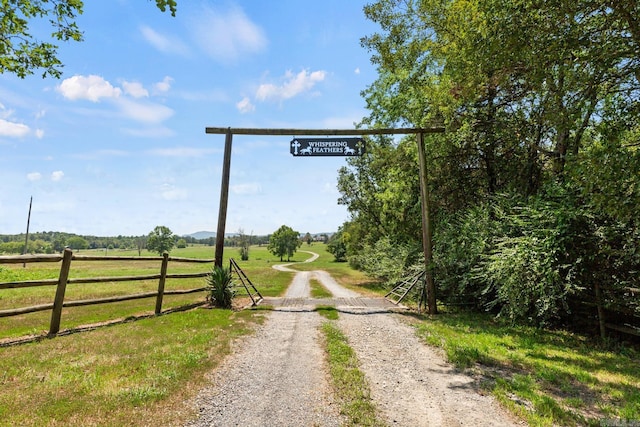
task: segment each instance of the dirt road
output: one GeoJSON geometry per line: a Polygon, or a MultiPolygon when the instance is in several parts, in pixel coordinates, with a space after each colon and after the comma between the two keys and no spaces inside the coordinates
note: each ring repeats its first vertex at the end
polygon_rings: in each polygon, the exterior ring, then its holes
{"type": "MultiPolygon", "coordinates": [[[[193,404],[198,408],[199,417],[186,425],[190,427],[213,426],[339,426],[344,422],[333,399],[320,338],[319,326],[323,320],[312,308],[318,301],[309,298],[309,279],[315,277],[335,296],[333,301],[321,301],[335,304],[340,312],[338,325],[348,338],[369,383],[372,397],[380,411],[380,416],[391,426],[518,426],[495,402],[491,396],[483,395],[477,390],[473,379],[456,371],[443,360],[440,354],[421,343],[410,326],[402,320],[402,316],[388,312],[384,302],[365,299],[339,285],[325,272],[313,271],[296,274],[283,299],[269,301],[275,307],[257,333],[237,343],[236,350],[211,375],[211,385],[201,391],[193,404]]],[[[281,265],[274,268],[288,269],[281,265]]]]}

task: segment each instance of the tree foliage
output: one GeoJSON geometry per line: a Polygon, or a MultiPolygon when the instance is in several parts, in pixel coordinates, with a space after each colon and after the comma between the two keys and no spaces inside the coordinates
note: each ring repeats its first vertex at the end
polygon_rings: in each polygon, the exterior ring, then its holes
{"type": "MultiPolygon", "coordinates": [[[[76,22],[77,17],[83,13],[84,4],[83,0],[14,0],[0,2],[0,73],[11,73],[23,78],[41,69],[43,78],[48,76],[58,78],[62,75],[62,63],[58,56],[58,42],[83,41],[83,34],[76,22]],[[47,40],[42,40],[32,34],[33,23],[44,19],[52,29],[51,38],[47,40]]],[[[174,17],[177,10],[177,4],[175,0],[156,0],[156,6],[163,12],[168,9],[174,17]]]]}
{"type": "MultiPolygon", "coordinates": [[[[363,92],[370,114],[361,124],[372,127],[445,125],[447,133],[426,139],[427,167],[434,222],[434,270],[441,301],[474,305],[516,321],[541,325],[568,322],[577,297],[593,291],[595,281],[611,288],[623,286],[637,287],[640,262],[637,212],[640,205],[640,41],[638,2],[600,2],[593,0],[534,1],[530,0],[377,0],[365,7],[365,15],[380,26],[380,31],[361,39],[378,69],[378,79],[363,92]]],[[[349,160],[339,177],[340,202],[346,205],[352,217],[343,230],[347,256],[353,265],[366,269],[407,271],[410,264],[420,262],[420,213],[415,140],[413,136],[394,141],[380,138],[370,141],[367,155],[349,160]]]]}
{"type": "Polygon", "coordinates": [[[345,242],[343,238],[344,236],[343,227],[340,227],[337,232],[333,234],[327,243],[327,251],[334,256],[334,260],[338,262],[345,262],[347,259],[347,247],[345,242]]]}
{"type": "Polygon", "coordinates": [[[173,233],[168,227],[164,226],[156,226],[153,231],[148,234],[146,247],[149,251],[157,253],[161,255],[165,252],[170,252],[174,246],[176,242],[175,237],[173,233]]]}
{"type": "Polygon", "coordinates": [[[271,235],[269,240],[268,249],[273,255],[280,257],[280,261],[282,261],[284,256],[287,255],[287,261],[289,261],[291,256],[293,256],[302,243],[299,237],[300,233],[285,225],[283,225],[271,235]]]}

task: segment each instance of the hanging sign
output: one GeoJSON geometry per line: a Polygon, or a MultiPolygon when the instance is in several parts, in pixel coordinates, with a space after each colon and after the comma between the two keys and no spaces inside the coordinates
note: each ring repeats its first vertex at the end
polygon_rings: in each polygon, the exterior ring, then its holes
{"type": "Polygon", "coordinates": [[[365,142],[363,138],[358,137],[356,138],[294,138],[291,142],[290,147],[290,151],[293,156],[361,156],[365,151],[365,142]]]}

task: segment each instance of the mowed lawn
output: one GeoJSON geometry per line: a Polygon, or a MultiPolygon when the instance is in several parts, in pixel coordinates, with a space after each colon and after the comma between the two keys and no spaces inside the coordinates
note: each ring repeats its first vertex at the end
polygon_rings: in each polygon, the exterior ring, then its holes
{"type": "MultiPolygon", "coordinates": [[[[266,310],[226,310],[199,308],[153,316],[155,298],[64,309],[61,328],[71,330],[80,326],[121,319],[119,323],[17,345],[0,346],[0,426],[112,426],[179,425],[196,414],[185,404],[206,382],[205,375],[229,353],[234,338],[252,333],[263,320],[266,310]]],[[[562,332],[509,326],[486,315],[443,311],[437,316],[412,315],[408,317],[425,343],[442,348],[444,356],[459,368],[475,375],[482,389],[496,396],[504,406],[531,425],[632,425],[640,420],[640,355],[635,347],[562,332]]],[[[324,245],[315,243],[310,246],[304,244],[290,261],[295,270],[325,269],[343,285],[368,295],[385,293],[380,285],[344,263],[335,263],[324,245]],[[310,255],[302,251],[312,251],[322,255],[314,263],[303,263],[310,255]]],[[[249,261],[240,261],[238,248],[225,248],[225,266],[232,256],[264,296],[282,295],[294,274],[270,268],[281,261],[261,247],[251,247],[249,261]]],[[[153,274],[159,271],[160,263],[144,261],[123,264],[110,262],[73,262],[70,277],[153,274]]],[[[67,294],[71,300],[153,291],[158,288],[156,281],[94,284],[70,284],[67,294]]],[[[0,339],[9,340],[28,334],[41,334],[49,328],[50,311],[0,318],[0,339]]],[[[42,287],[18,290],[0,290],[0,310],[51,302],[55,290],[42,287]]],[[[57,278],[60,264],[2,265],[0,281],[57,278]]],[[[172,251],[171,256],[207,259],[213,258],[213,247],[195,246],[172,251]]],[[[164,309],[204,301],[204,293],[165,297],[164,309]]],[[[208,271],[208,264],[169,263],[169,273],[208,271]]],[[[184,289],[204,286],[203,279],[169,280],[166,289],[184,289]]],[[[108,255],[138,255],[134,252],[110,251],[108,255]]]]}

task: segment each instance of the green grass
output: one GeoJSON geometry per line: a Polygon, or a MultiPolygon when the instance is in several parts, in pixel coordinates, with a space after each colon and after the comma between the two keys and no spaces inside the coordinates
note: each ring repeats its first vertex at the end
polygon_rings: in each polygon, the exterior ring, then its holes
{"type": "Polygon", "coordinates": [[[194,415],[183,404],[205,384],[205,373],[217,365],[230,350],[230,343],[233,338],[250,332],[254,324],[262,319],[260,312],[197,309],[190,311],[170,314],[27,344],[0,349],[0,426],[42,426],[126,425],[131,426],[156,425],[179,425],[194,415]]]}
{"type": "Polygon", "coordinates": [[[318,280],[314,279],[310,279],[309,284],[310,282],[310,293],[312,298],[319,298],[317,299],[326,298],[332,298],[332,293],[327,290],[318,280]]]}
{"type": "Polygon", "coordinates": [[[418,323],[418,334],[428,343],[443,348],[449,361],[461,368],[471,368],[479,371],[489,379],[484,384],[504,405],[532,425],[539,426],[562,425],[598,425],[602,419],[640,420],[640,353],[630,348],[608,349],[590,339],[562,331],[551,331],[505,325],[484,314],[444,313],[418,323]]]}
{"type": "Polygon", "coordinates": [[[332,322],[325,322],[322,327],[326,341],[326,349],[330,372],[337,399],[340,401],[342,414],[347,418],[345,426],[382,426],[386,425],[377,417],[376,408],[371,399],[368,385],[363,373],[358,369],[358,363],[355,353],[348,344],[346,337],[332,322]]]}
{"type": "MultiPolygon", "coordinates": [[[[136,316],[153,314],[155,307],[155,297],[136,300],[80,307],[65,308],[62,315],[61,328],[66,329],[90,324],[106,322],[136,316]]],[[[240,266],[263,296],[278,296],[283,293],[293,277],[293,273],[276,271],[270,267],[280,259],[268,253],[266,247],[251,247],[249,261],[237,261],[240,266]]],[[[76,261],[71,264],[70,278],[148,275],[159,273],[161,261],[76,261]]],[[[114,282],[90,284],[68,284],[65,296],[66,301],[83,300],[158,291],[157,279],[131,282],[114,282]]],[[[0,339],[42,334],[49,330],[51,310],[11,317],[0,318],[0,339]]],[[[55,295],[55,286],[0,290],[0,310],[52,303],[55,295]]],[[[27,264],[26,268],[19,264],[0,265],[0,282],[48,279],[58,278],[61,262],[27,264]]],[[[205,292],[192,294],[165,296],[163,300],[163,311],[204,301],[205,292]]],[[[214,248],[202,245],[172,250],[171,256],[212,260],[214,248]]],[[[209,272],[213,264],[194,264],[178,262],[169,262],[168,274],[209,272]]],[[[205,286],[204,278],[189,279],[168,279],[164,290],[197,288],[205,286]]],[[[138,256],[137,250],[111,250],[106,254],[110,256],[138,256]]],[[[225,248],[225,266],[229,257],[239,258],[236,248],[225,248]]],[[[104,250],[84,250],[76,253],[82,255],[105,255],[104,250]]],[[[309,254],[297,254],[300,261],[308,258],[309,254]]],[[[144,251],[140,255],[145,257],[158,255],[144,251]]],[[[239,288],[239,296],[246,294],[243,288],[239,288]]]]}
{"type": "Polygon", "coordinates": [[[317,305],[316,310],[319,314],[327,319],[332,320],[337,320],[339,317],[339,313],[335,307],[331,306],[318,306],[317,305]]]}

